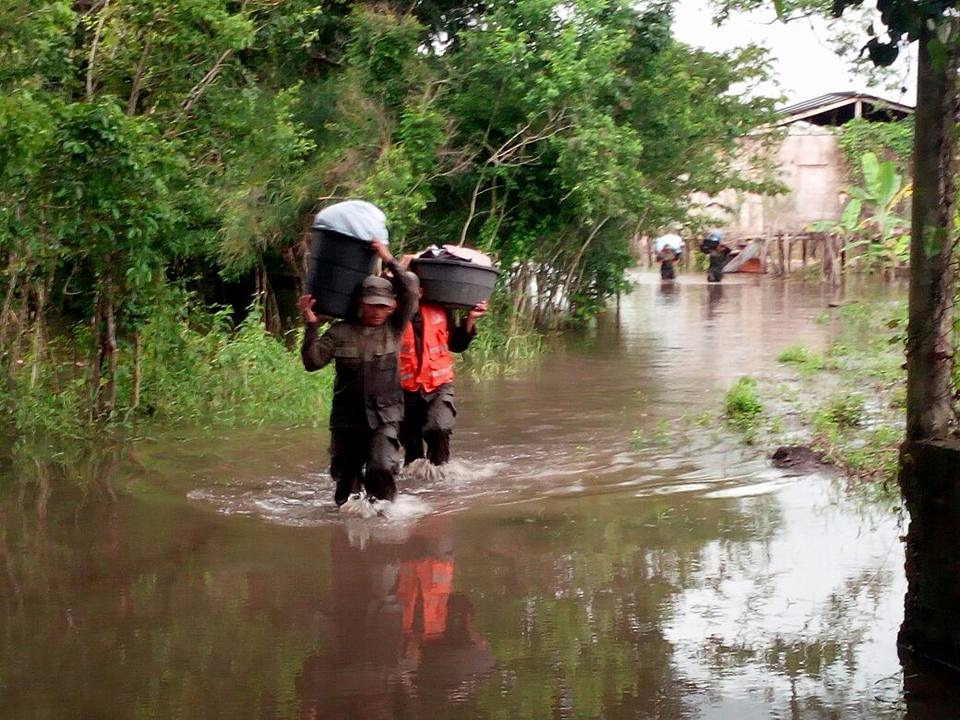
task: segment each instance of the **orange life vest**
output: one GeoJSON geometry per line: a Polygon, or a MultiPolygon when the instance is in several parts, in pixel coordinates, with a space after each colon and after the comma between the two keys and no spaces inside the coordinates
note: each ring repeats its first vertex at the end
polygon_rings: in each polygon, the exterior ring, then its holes
{"type": "Polygon", "coordinates": [[[412,323],[408,323],[402,336],[400,354],[400,364],[401,386],[406,391],[415,392],[422,388],[426,392],[432,392],[444,384],[453,381],[453,360],[448,347],[449,334],[446,311],[441,307],[430,304],[420,304],[420,314],[422,321],[422,359],[417,357],[415,338],[412,323]]]}

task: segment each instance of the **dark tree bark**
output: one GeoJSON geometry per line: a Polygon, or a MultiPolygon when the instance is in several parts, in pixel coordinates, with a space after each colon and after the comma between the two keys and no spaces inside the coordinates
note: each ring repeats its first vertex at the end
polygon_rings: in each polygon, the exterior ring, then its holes
{"type": "Polygon", "coordinates": [[[936,62],[930,53],[935,31],[924,29],[920,39],[913,162],[914,178],[907,353],[907,400],[906,439],[901,449],[899,483],[911,518],[906,538],[906,574],[908,582],[904,620],[898,639],[901,650],[960,668],[960,622],[956,611],[960,604],[960,558],[956,551],[960,537],[960,446],[944,441],[950,430],[951,411],[952,333],[954,285],[954,208],[956,88],[956,21],[945,19],[951,30],[946,46],[946,58],[936,62]]]}
{"type": "Polygon", "coordinates": [[[905,568],[908,586],[905,602],[904,621],[899,632],[898,643],[902,651],[960,669],[960,624],[957,613],[960,604],[960,530],[960,443],[953,441],[923,441],[905,445],[901,457],[900,485],[911,519],[907,535],[905,568]]]}
{"type": "Polygon", "coordinates": [[[954,245],[953,221],[954,209],[956,86],[956,48],[949,47],[946,61],[938,64],[931,59],[929,48],[931,32],[925,29],[919,48],[918,83],[913,159],[914,177],[910,263],[909,314],[907,336],[907,407],[906,438],[908,442],[945,436],[948,431],[951,414],[950,378],[952,367],[952,348],[951,339],[955,272],[952,257],[954,245]]]}

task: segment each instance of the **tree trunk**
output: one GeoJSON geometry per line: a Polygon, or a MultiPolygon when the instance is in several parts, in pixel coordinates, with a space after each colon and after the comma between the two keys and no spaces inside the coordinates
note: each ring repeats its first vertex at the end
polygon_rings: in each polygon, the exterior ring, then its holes
{"type": "Polygon", "coordinates": [[[105,420],[115,408],[116,398],[116,377],[117,359],[116,326],[114,307],[109,279],[106,280],[98,295],[93,323],[93,332],[94,356],[91,369],[92,413],[92,420],[105,420]]]}
{"type": "Polygon", "coordinates": [[[951,334],[954,281],[954,270],[951,260],[954,243],[953,232],[955,157],[954,131],[956,106],[956,51],[952,49],[945,67],[935,68],[927,52],[928,36],[920,39],[917,101],[913,155],[914,181],[910,260],[909,314],[907,333],[907,412],[906,435],[908,441],[942,437],[947,433],[950,416],[950,378],[952,366],[951,334]]]}
{"type": "Polygon", "coordinates": [[[931,441],[905,445],[900,458],[900,484],[911,519],[907,536],[905,567],[908,589],[905,599],[904,616],[898,639],[901,650],[960,669],[960,625],[957,621],[957,608],[960,603],[960,554],[956,550],[960,535],[960,443],[953,441],[931,441]]]}
{"type": "Polygon", "coordinates": [[[142,383],[142,350],[141,337],[139,331],[134,331],[133,336],[133,367],[132,386],[130,408],[131,411],[138,409],[140,404],[142,383]]]}
{"type": "Polygon", "coordinates": [[[823,274],[824,278],[828,283],[831,289],[835,290],[841,286],[840,252],[839,250],[840,240],[834,234],[825,234],[822,238],[822,256],[821,261],[823,274]]]}
{"type": "Polygon", "coordinates": [[[90,323],[91,338],[92,340],[89,361],[89,382],[88,397],[89,405],[88,422],[92,424],[96,419],[99,394],[100,378],[101,369],[99,360],[100,346],[99,342],[102,295],[102,290],[97,292],[94,302],[94,311],[90,323]]]}
{"type": "Polygon", "coordinates": [[[265,266],[261,260],[256,271],[256,287],[261,306],[262,317],[265,331],[278,338],[282,333],[282,328],[279,311],[279,307],[265,266]]]}
{"type": "Polygon", "coordinates": [[[33,350],[32,365],[29,385],[31,390],[35,389],[39,382],[43,357],[45,353],[46,332],[45,325],[45,319],[47,295],[47,288],[43,282],[37,281],[34,290],[36,301],[36,305],[33,332],[33,350]]]}
{"type": "Polygon", "coordinates": [[[911,518],[906,538],[906,572],[908,584],[904,618],[898,640],[900,649],[960,667],[960,627],[956,615],[960,597],[960,567],[955,550],[960,536],[960,448],[939,441],[948,435],[951,416],[952,324],[955,271],[952,265],[955,161],[954,125],[956,116],[957,20],[945,19],[952,29],[946,42],[947,60],[935,62],[929,51],[936,31],[924,30],[919,42],[918,84],[913,156],[914,180],[910,260],[909,314],[906,347],[907,389],[906,440],[901,449],[899,482],[911,518]]]}
{"type": "Polygon", "coordinates": [[[101,308],[101,317],[98,325],[99,337],[99,352],[100,378],[106,377],[106,382],[99,388],[97,414],[99,418],[104,419],[114,410],[116,402],[116,379],[117,359],[116,326],[114,306],[112,295],[108,290],[101,308]]]}

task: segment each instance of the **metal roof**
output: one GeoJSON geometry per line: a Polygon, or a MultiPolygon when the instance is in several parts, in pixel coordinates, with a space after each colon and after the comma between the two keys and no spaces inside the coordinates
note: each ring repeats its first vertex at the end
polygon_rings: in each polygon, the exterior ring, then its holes
{"type": "Polygon", "coordinates": [[[846,106],[861,103],[870,107],[870,112],[890,111],[895,114],[905,115],[914,113],[914,108],[908,105],[888,100],[869,94],[850,91],[825,94],[811,99],[782,108],[778,112],[783,118],[779,124],[784,124],[836,110],[846,106]]]}

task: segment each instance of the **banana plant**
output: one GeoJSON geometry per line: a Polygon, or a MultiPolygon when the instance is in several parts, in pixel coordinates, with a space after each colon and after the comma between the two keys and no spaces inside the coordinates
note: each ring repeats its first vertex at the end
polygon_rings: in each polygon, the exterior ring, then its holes
{"type": "Polygon", "coordinates": [[[847,186],[843,189],[850,198],[844,207],[839,221],[819,221],[809,226],[815,231],[832,233],[842,239],[844,251],[861,247],[867,248],[865,258],[870,265],[888,272],[907,261],[909,256],[909,221],[894,211],[912,194],[912,183],[904,184],[902,176],[898,174],[892,161],[879,161],[874,153],[866,152],[861,159],[864,181],[864,187],[847,186]]]}

